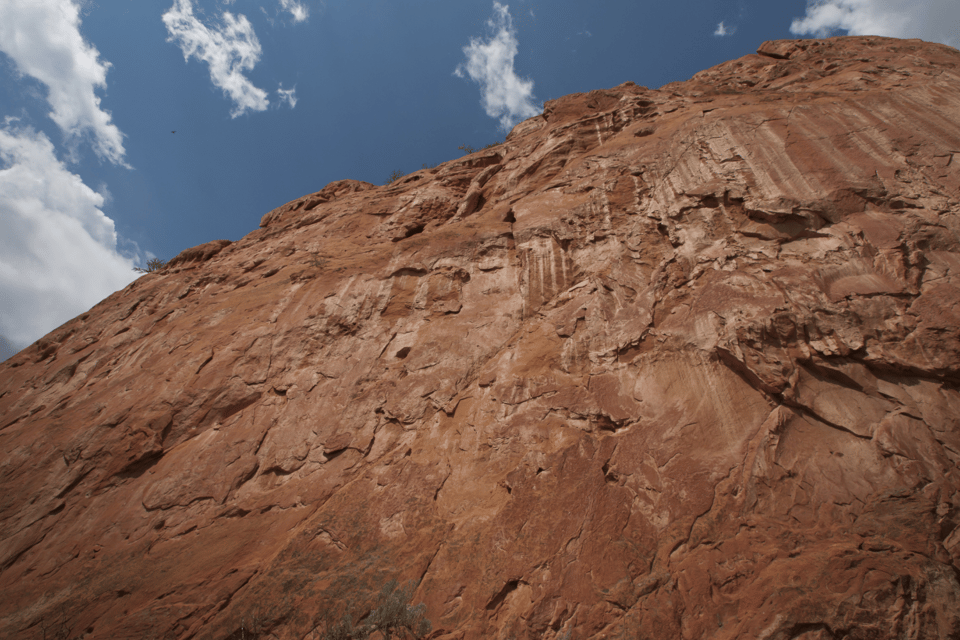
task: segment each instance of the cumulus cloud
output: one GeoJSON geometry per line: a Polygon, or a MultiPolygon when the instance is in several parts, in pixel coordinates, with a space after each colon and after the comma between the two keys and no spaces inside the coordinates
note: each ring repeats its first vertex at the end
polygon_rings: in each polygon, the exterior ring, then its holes
{"type": "Polygon", "coordinates": [[[10,117],[0,129],[0,225],[3,229],[0,239],[0,331],[18,351],[73,317],[85,311],[111,293],[125,286],[135,278],[132,261],[117,252],[117,236],[113,221],[102,212],[104,197],[85,185],[79,177],[67,170],[55,155],[53,145],[45,135],[25,127],[17,127],[10,117]]]}
{"type": "Polygon", "coordinates": [[[296,0],[280,0],[281,9],[289,12],[292,16],[295,22],[303,22],[307,20],[309,16],[309,12],[306,6],[302,3],[296,0]]]}
{"type": "Polygon", "coordinates": [[[714,36],[720,37],[733,35],[736,31],[736,27],[730,27],[726,26],[722,20],[717,26],[716,30],[713,33],[714,36]]]}
{"type": "Polygon", "coordinates": [[[842,30],[851,35],[875,35],[905,38],[917,38],[946,44],[955,47],[960,46],[960,3],[955,0],[817,0],[808,2],[806,16],[793,20],[790,31],[799,35],[813,35],[824,37],[842,30]]]}
{"type": "Polygon", "coordinates": [[[268,107],[267,93],[256,86],[242,73],[253,69],[259,60],[262,50],[252,26],[244,15],[235,16],[229,12],[222,12],[222,24],[209,27],[195,17],[191,0],[175,0],[174,5],[161,16],[169,34],[167,42],[177,42],[183,53],[186,62],[192,56],[208,64],[212,83],[222,90],[235,103],[230,117],[237,117],[248,110],[263,111],[268,107]]]}
{"type": "Polygon", "coordinates": [[[297,102],[296,93],[296,86],[290,89],[283,89],[281,82],[277,92],[280,97],[281,102],[286,102],[291,108],[295,108],[297,102]]]}
{"type": "Polygon", "coordinates": [[[467,75],[480,86],[483,106],[487,115],[499,119],[501,128],[507,132],[519,121],[539,114],[541,110],[533,102],[533,81],[519,79],[514,70],[514,59],[518,51],[518,42],[508,6],[493,2],[494,17],[486,22],[493,33],[486,41],[472,37],[469,45],[462,49],[468,59],[454,70],[455,75],[462,78],[467,75]]]}
{"type": "Polygon", "coordinates": [[[95,91],[106,87],[106,75],[111,63],[100,60],[98,49],[84,41],[79,30],[81,23],[78,4],[72,0],[1,0],[0,5],[0,49],[15,63],[18,73],[37,79],[47,87],[47,100],[52,110],[49,115],[65,135],[70,145],[88,137],[98,156],[112,163],[126,166],[124,160],[123,134],[111,121],[111,114],[100,107],[101,99],[95,91]]]}

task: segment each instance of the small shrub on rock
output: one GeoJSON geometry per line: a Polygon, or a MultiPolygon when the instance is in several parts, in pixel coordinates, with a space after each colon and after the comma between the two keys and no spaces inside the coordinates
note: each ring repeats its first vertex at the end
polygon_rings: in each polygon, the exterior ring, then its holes
{"type": "Polygon", "coordinates": [[[340,621],[327,627],[326,631],[320,636],[321,640],[366,640],[370,634],[371,630],[366,626],[362,624],[358,625],[353,622],[352,617],[348,614],[344,614],[340,621]]]}
{"type": "MultiPolygon", "coordinates": [[[[372,636],[379,639],[420,640],[430,633],[432,626],[430,621],[425,618],[426,605],[422,603],[415,606],[409,604],[417,585],[412,580],[402,588],[396,580],[391,580],[383,586],[377,600],[377,605],[365,619],[355,623],[350,613],[345,613],[338,622],[328,622],[323,632],[318,635],[320,640],[366,640],[372,636]]],[[[320,625],[314,629],[315,635],[320,625]]]]}
{"type": "Polygon", "coordinates": [[[147,262],[146,268],[134,267],[134,271],[141,273],[148,273],[157,271],[163,268],[166,264],[166,262],[158,258],[153,258],[147,262]]]}
{"type": "Polygon", "coordinates": [[[417,585],[412,581],[402,588],[396,580],[390,580],[381,590],[378,600],[377,608],[368,616],[365,622],[372,630],[380,632],[385,640],[389,640],[393,637],[401,638],[410,637],[419,639],[429,634],[432,626],[429,620],[424,617],[426,605],[422,603],[413,607],[409,603],[417,585]]]}
{"type": "MultiPolygon", "coordinates": [[[[477,149],[469,145],[462,145],[457,148],[461,150],[466,154],[471,154],[477,151],[477,149]]],[[[503,143],[498,141],[485,145],[478,150],[484,150],[498,146],[503,143]]]]}

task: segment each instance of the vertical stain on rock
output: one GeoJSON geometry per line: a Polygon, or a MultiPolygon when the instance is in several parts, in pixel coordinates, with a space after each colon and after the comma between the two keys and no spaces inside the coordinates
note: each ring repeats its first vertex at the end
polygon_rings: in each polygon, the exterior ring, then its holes
{"type": "Polygon", "coordinates": [[[553,238],[539,238],[519,246],[522,268],[520,289],[524,299],[523,316],[528,317],[538,312],[540,308],[574,283],[578,270],[561,245],[553,238]]]}

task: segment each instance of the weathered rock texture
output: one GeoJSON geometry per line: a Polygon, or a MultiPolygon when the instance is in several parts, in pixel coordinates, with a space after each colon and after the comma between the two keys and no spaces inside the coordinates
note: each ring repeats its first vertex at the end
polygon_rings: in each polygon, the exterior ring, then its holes
{"type": "Polygon", "coordinates": [[[259,229],[238,242],[213,242],[187,251],[3,364],[0,370],[0,637],[35,638],[62,614],[74,632],[90,638],[225,638],[256,613],[273,638],[304,637],[311,617],[355,599],[359,613],[387,578],[416,579],[437,638],[672,638],[697,639],[960,638],[960,52],[944,46],[876,37],[768,42],[758,52],[654,91],[633,84],[563,97],[515,128],[504,143],[381,186],[343,179],[265,215],[259,229]]]}

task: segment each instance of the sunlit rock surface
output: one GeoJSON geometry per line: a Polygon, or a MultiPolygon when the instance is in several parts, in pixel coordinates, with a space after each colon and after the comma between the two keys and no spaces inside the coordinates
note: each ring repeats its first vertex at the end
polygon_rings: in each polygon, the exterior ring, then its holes
{"type": "Polygon", "coordinates": [[[548,102],[543,115],[520,122],[503,144],[407,176],[384,187],[345,179],[266,214],[260,228],[236,243],[212,242],[189,250],[0,365],[0,638],[34,638],[62,619],[82,638],[225,638],[255,617],[274,638],[304,638],[314,617],[355,601],[358,615],[387,579],[416,580],[436,638],[936,639],[960,637],[960,55],[947,46],[872,37],[767,42],[754,54],[653,91],[631,83],[548,102]]]}

